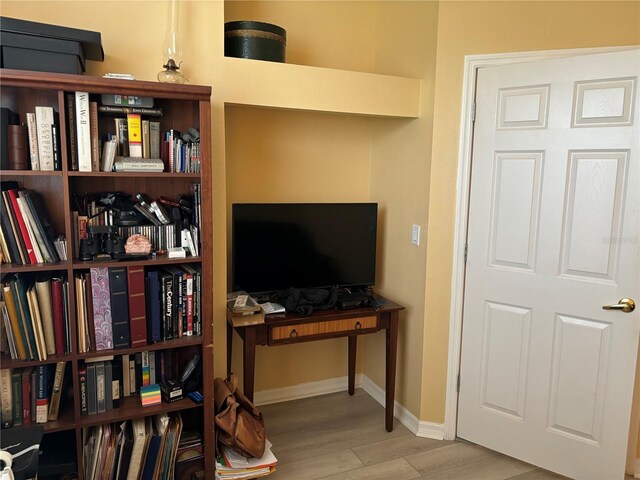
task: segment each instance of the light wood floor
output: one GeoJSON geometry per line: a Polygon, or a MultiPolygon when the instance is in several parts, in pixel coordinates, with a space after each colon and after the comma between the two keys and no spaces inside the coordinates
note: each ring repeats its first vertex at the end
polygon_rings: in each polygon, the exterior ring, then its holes
{"type": "Polygon", "coordinates": [[[407,479],[452,480],[545,480],[566,478],[537,468],[533,466],[464,441],[440,441],[417,437],[396,419],[392,433],[384,430],[384,408],[362,390],[358,388],[353,398],[344,392],[259,407],[265,418],[267,435],[273,446],[273,452],[278,459],[277,471],[267,478],[271,480],[311,480],[315,479],[338,480],[402,480],[407,479]]]}

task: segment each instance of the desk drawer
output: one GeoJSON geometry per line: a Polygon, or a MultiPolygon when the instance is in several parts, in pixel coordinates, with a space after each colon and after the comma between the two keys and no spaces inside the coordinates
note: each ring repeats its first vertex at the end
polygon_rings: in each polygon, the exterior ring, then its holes
{"type": "Polygon", "coordinates": [[[377,328],[377,316],[371,316],[369,317],[363,317],[321,322],[299,324],[280,327],[273,327],[271,330],[271,340],[275,342],[287,340],[288,341],[293,341],[297,338],[315,336],[320,336],[339,333],[355,332],[359,330],[377,328]]]}

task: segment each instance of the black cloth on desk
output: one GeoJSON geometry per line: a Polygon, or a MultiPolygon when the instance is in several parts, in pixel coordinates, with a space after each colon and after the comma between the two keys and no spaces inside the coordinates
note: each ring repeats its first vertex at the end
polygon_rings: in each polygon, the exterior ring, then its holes
{"type": "Polygon", "coordinates": [[[287,312],[294,312],[303,315],[311,315],[316,310],[325,310],[335,308],[339,292],[335,289],[331,291],[327,289],[301,289],[291,288],[287,290],[279,293],[276,296],[278,303],[282,304],[287,312]]]}

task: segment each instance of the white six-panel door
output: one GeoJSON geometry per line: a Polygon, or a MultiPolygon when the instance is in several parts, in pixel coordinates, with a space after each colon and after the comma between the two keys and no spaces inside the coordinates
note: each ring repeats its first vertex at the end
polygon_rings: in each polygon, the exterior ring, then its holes
{"type": "Polygon", "coordinates": [[[479,69],[470,201],[458,423],[458,436],[517,458],[577,479],[623,479],[640,325],[640,307],[631,313],[601,309],[627,296],[640,302],[639,259],[640,176],[639,163],[640,137],[638,79],[640,72],[640,50],[634,50],[479,69]]]}

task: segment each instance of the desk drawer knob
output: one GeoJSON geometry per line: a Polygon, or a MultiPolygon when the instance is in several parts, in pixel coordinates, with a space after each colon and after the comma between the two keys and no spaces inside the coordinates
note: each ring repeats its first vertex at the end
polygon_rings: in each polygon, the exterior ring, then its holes
{"type": "Polygon", "coordinates": [[[360,321],[357,321],[355,325],[355,329],[358,330],[360,330],[362,327],[362,325],[360,321]]]}
{"type": "Polygon", "coordinates": [[[290,337],[293,338],[297,337],[298,335],[298,331],[297,333],[296,329],[292,329],[290,333],[290,337]]]}

